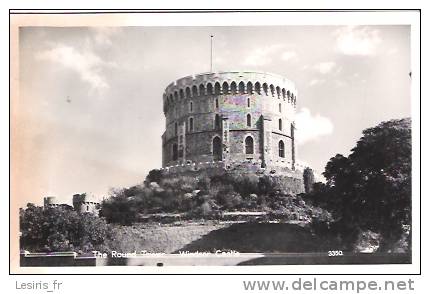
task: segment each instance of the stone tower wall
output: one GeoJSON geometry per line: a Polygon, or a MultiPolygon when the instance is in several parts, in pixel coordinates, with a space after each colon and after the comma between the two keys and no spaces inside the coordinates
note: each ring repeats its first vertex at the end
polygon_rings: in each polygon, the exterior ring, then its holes
{"type": "Polygon", "coordinates": [[[73,204],[74,210],[80,213],[84,213],[89,212],[89,213],[98,214],[99,206],[99,202],[92,198],[92,197],[85,194],[77,194],[73,195],[73,204]]]}
{"type": "Polygon", "coordinates": [[[255,72],[218,72],[185,77],[178,80],[167,87],[163,96],[163,109],[166,119],[166,129],[162,137],[163,145],[163,167],[173,166],[190,163],[225,161],[233,163],[247,161],[258,162],[266,166],[294,168],[295,159],[293,155],[294,145],[291,130],[291,126],[294,122],[297,99],[297,90],[292,82],[280,76],[272,74],[255,72]],[[214,137],[219,137],[222,147],[222,157],[214,154],[214,137]],[[253,140],[253,154],[246,154],[245,139],[249,135],[253,140]],[[279,146],[280,139],[284,144],[284,156],[280,157],[279,146]],[[282,130],[279,129],[279,119],[282,119],[282,130]],[[248,125],[247,115],[250,115],[250,125],[248,125]]]}

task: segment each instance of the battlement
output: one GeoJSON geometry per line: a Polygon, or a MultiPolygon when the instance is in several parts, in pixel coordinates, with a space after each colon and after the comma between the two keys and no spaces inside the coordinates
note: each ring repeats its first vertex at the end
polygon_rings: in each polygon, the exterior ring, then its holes
{"type": "Polygon", "coordinates": [[[56,197],[52,196],[46,196],[48,197],[44,197],[44,207],[56,207],[61,205],[64,204],[60,202],[56,197]]]}
{"type": "MultiPolygon", "coordinates": [[[[273,175],[275,174],[280,175],[286,175],[302,179],[303,171],[306,167],[306,166],[295,163],[294,169],[287,167],[278,167],[281,161],[277,160],[272,160],[268,161],[268,165],[266,167],[262,167],[262,160],[257,160],[229,161],[223,160],[221,161],[193,162],[189,160],[187,163],[168,166],[158,169],[166,173],[173,174],[178,174],[186,172],[199,172],[207,170],[219,170],[214,172],[216,174],[223,173],[227,171],[232,172],[251,173],[273,175]]],[[[288,166],[292,166],[292,162],[286,161],[282,161],[282,163],[286,163],[288,166]]]]}
{"type": "Polygon", "coordinates": [[[87,212],[91,212],[92,213],[97,214],[100,206],[99,202],[92,197],[92,196],[85,194],[77,194],[73,195],[73,206],[75,210],[81,213],[87,212]]]}
{"type": "Polygon", "coordinates": [[[210,95],[220,95],[254,93],[265,96],[272,96],[289,102],[295,107],[297,102],[297,89],[293,82],[277,74],[251,71],[230,71],[226,72],[221,72],[205,73],[183,77],[173,82],[167,86],[163,95],[163,108],[166,113],[168,106],[176,104],[179,100],[210,95]]]}

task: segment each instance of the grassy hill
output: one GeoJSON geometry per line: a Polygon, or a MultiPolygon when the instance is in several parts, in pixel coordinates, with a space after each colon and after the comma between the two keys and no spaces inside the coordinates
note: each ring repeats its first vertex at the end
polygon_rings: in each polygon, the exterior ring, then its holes
{"type": "Polygon", "coordinates": [[[179,225],[143,224],[138,224],[129,227],[123,226],[115,226],[112,231],[110,239],[105,244],[113,250],[124,252],[145,251],[152,252],[178,253],[180,251],[203,251],[214,252],[218,250],[235,250],[239,252],[265,252],[269,253],[288,252],[311,252],[326,251],[337,247],[332,247],[338,245],[335,240],[323,239],[314,236],[309,230],[298,225],[279,223],[242,223],[224,224],[216,222],[206,222],[201,224],[195,223],[183,223],[179,225]]]}

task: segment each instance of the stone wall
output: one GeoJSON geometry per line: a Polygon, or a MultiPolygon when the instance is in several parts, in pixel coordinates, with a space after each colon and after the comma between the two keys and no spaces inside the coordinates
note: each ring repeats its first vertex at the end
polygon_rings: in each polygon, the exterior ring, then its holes
{"type": "Polygon", "coordinates": [[[261,161],[252,161],[244,160],[246,161],[214,162],[192,163],[168,167],[160,169],[163,174],[163,178],[182,176],[186,176],[198,178],[218,176],[226,174],[236,175],[251,174],[257,175],[259,177],[270,176],[279,188],[289,194],[298,194],[304,192],[303,177],[303,170],[299,169],[293,170],[287,167],[281,167],[278,165],[274,165],[263,168],[261,166],[261,161]]]}

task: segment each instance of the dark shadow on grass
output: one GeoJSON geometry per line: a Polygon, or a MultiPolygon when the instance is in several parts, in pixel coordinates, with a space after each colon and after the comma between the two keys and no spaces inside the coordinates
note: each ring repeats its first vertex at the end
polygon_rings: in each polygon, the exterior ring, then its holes
{"type": "Polygon", "coordinates": [[[252,259],[240,263],[237,265],[323,265],[338,264],[338,265],[347,264],[411,264],[411,253],[376,253],[372,254],[366,253],[350,253],[343,256],[330,257],[326,254],[303,254],[279,256],[270,256],[269,254],[263,257],[252,259]]]}
{"type": "Polygon", "coordinates": [[[243,253],[268,253],[291,252],[314,252],[321,251],[321,240],[310,233],[308,229],[293,224],[269,223],[239,223],[220,229],[212,231],[201,238],[192,242],[175,252],[184,251],[194,252],[199,251],[214,252],[217,250],[234,250],[243,253]]]}

